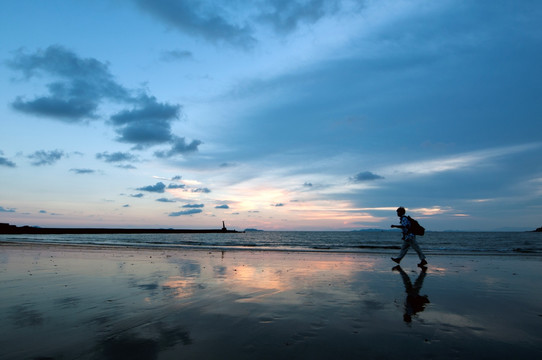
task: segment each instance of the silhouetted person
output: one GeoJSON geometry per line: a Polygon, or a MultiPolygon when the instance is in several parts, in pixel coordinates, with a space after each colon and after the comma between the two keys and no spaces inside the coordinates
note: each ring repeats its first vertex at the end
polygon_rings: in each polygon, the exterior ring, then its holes
{"type": "Polygon", "coordinates": [[[407,216],[405,216],[406,211],[403,207],[399,207],[396,211],[398,217],[400,217],[400,225],[391,225],[392,228],[398,228],[402,229],[402,238],[403,242],[401,250],[399,256],[396,258],[390,258],[395,262],[399,264],[404,256],[405,256],[409,248],[412,247],[417,253],[421,261],[418,265],[419,267],[426,265],[427,263],[425,256],[419,246],[416,240],[416,236],[410,230],[411,226],[410,222],[407,216]]]}
{"type": "Polygon", "coordinates": [[[394,271],[398,271],[402,278],[405,287],[405,291],[407,295],[405,302],[405,312],[403,316],[404,321],[408,323],[412,322],[412,316],[419,312],[424,310],[426,304],[430,303],[427,295],[419,295],[420,290],[421,290],[426,273],[427,268],[422,266],[422,270],[413,286],[409,277],[399,265],[398,265],[393,268],[394,271]]]}

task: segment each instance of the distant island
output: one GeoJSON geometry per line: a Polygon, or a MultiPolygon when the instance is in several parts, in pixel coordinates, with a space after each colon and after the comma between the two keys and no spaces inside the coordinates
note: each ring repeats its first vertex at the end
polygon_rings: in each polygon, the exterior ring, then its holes
{"type": "Polygon", "coordinates": [[[223,225],[221,229],[141,229],[117,228],[47,228],[28,226],[24,226],[20,227],[6,223],[0,223],[0,234],[134,234],[157,233],[244,233],[244,231],[228,230],[223,221],[223,225]]]}
{"type": "Polygon", "coordinates": [[[542,232],[542,227],[540,227],[535,230],[532,232],[542,232]]]}

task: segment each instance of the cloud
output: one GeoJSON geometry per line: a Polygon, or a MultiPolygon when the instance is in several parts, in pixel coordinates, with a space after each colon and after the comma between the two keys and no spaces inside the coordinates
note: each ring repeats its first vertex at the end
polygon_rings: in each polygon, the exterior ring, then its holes
{"type": "MultiPolygon", "coordinates": [[[[174,135],[171,130],[171,123],[179,119],[181,112],[181,105],[158,101],[154,96],[148,95],[145,91],[128,89],[116,82],[107,64],[92,58],[83,58],[63,47],[56,45],[28,54],[21,50],[15,53],[14,57],[6,63],[13,69],[22,72],[26,80],[43,75],[53,79],[47,84],[48,94],[29,99],[18,95],[11,105],[15,110],[34,115],[41,116],[68,123],[80,123],[101,118],[101,111],[97,111],[103,103],[117,103],[125,108],[111,115],[106,123],[114,127],[120,142],[133,144],[135,150],[142,150],[154,145],[171,144],[172,148],[167,152],[159,152],[159,157],[169,157],[195,151],[202,142],[194,139],[190,144],[186,144],[184,138],[174,135]]],[[[102,153],[107,162],[107,153],[102,153]]]]}
{"type": "Polygon", "coordinates": [[[130,110],[123,110],[111,116],[110,120],[117,128],[117,132],[119,135],[118,141],[122,142],[135,144],[139,148],[145,148],[154,145],[171,142],[175,139],[171,132],[171,122],[179,118],[180,110],[180,105],[173,105],[166,103],[159,103],[154,96],[141,95],[136,100],[134,108],[130,110]]]}
{"type": "Polygon", "coordinates": [[[119,162],[132,161],[137,161],[137,157],[129,153],[123,152],[107,153],[109,152],[104,152],[100,153],[97,153],[96,156],[97,159],[102,160],[109,163],[119,162]]]}
{"type": "Polygon", "coordinates": [[[173,144],[172,147],[169,151],[159,151],[155,152],[155,156],[161,158],[167,158],[172,157],[176,155],[182,155],[193,152],[197,151],[199,146],[199,145],[203,143],[199,140],[193,140],[190,144],[186,144],[185,138],[176,137],[172,140],[173,144]]]}
{"type": "Polygon", "coordinates": [[[2,156],[1,155],[3,155],[3,153],[1,150],[0,152],[0,166],[12,167],[16,167],[16,164],[13,162],[2,156]]]}
{"type": "Polygon", "coordinates": [[[355,177],[350,178],[351,180],[352,181],[357,183],[362,182],[373,181],[383,179],[385,178],[381,176],[368,171],[364,171],[366,172],[361,172],[354,176],[355,177]]]}
{"type": "Polygon", "coordinates": [[[35,166],[52,165],[65,156],[64,152],[60,150],[47,151],[41,150],[42,151],[37,151],[32,154],[27,156],[29,159],[34,160],[30,163],[35,166]]]}
{"type": "Polygon", "coordinates": [[[257,16],[257,19],[271,25],[275,32],[285,34],[296,30],[301,23],[313,24],[325,16],[334,13],[339,9],[338,5],[339,1],[319,0],[296,1],[272,0],[266,1],[261,6],[262,10],[261,14],[257,16]]]}
{"type": "MultiPolygon", "coordinates": [[[[221,2],[219,6],[212,2],[207,1],[171,0],[136,0],[136,4],[144,11],[166,24],[188,35],[201,38],[211,43],[227,44],[246,49],[253,48],[257,43],[256,35],[260,27],[268,27],[277,34],[285,35],[294,32],[303,24],[312,25],[327,16],[332,15],[339,11],[341,0],[308,0],[300,1],[266,0],[246,2],[221,2]]],[[[163,54],[169,61],[179,59],[183,59],[191,54],[184,51],[174,51],[163,54]]]]}
{"type": "Polygon", "coordinates": [[[170,189],[183,189],[185,188],[185,184],[169,184],[167,188],[170,189]]]}
{"type": "Polygon", "coordinates": [[[12,208],[5,208],[1,206],[0,207],[0,212],[12,213],[16,212],[16,210],[12,208]]]}
{"type": "Polygon", "coordinates": [[[79,122],[84,120],[97,118],[96,111],[101,100],[105,98],[117,100],[125,100],[129,98],[129,92],[114,81],[107,65],[95,59],[78,57],[75,53],[57,45],[53,45],[44,50],[40,50],[32,54],[27,54],[20,50],[15,54],[13,59],[7,63],[11,68],[22,72],[27,79],[43,74],[52,76],[59,79],[48,84],[49,94],[28,100],[19,95],[11,105],[17,110],[31,114],[51,117],[57,120],[67,122],[79,122]]]}
{"type": "Polygon", "coordinates": [[[245,48],[249,48],[253,46],[256,41],[252,34],[252,29],[247,25],[241,25],[235,24],[229,21],[226,14],[220,14],[220,10],[224,8],[215,4],[196,1],[191,1],[181,0],[177,1],[171,0],[135,0],[136,4],[142,9],[160,20],[182,32],[199,37],[213,43],[224,43],[245,48]]]}
{"type": "Polygon", "coordinates": [[[226,204],[222,205],[218,205],[214,207],[217,209],[229,209],[230,207],[226,204]]]}
{"type": "Polygon", "coordinates": [[[181,61],[193,58],[193,54],[189,51],[185,50],[173,50],[169,51],[163,51],[159,59],[165,62],[170,62],[181,61]]]}
{"type": "Polygon", "coordinates": [[[162,198],[158,198],[160,199],[156,199],[156,201],[160,202],[169,203],[173,203],[178,201],[174,199],[162,198]]]}
{"type": "Polygon", "coordinates": [[[154,185],[150,185],[143,187],[135,189],[137,190],[151,192],[162,193],[164,192],[166,187],[164,183],[160,182],[159,182],[154,185]]]}
{"type": "Polygon", "coordinates": [[[276,203],[278,204],[274,204],[271,206],[276,207],[281,207],[285,206],[284,203],[276,203]]]}
{"type": "Polygon", "coordinates": [[[204,206],[204,204],[187,204],[182,206],[184,208],[203,208],[204,206]]]}
{"type": "Polygon", "coordinates": [[[189,190],[194,193],[210,193],[211,191],[210,189],[206,188],[196,188],[189,190]]]}
{"type": "Polygon", "coordinates": [[[136,198],[140,198],[144,197],[144,194],[140,193],[136,194],[132,194],[129,196],[136,198]]]}
{"type": "Polygon", "coordinates": [[[95,170],[89,169],[71,169],[69,170],[77,174],[91,174],[96,172],[95,170]]]}
{"type": "Polygon", "coordinates": [[[123,169],[136,169],[136,167],[130,164],[126,164],[124,165],[117,165],[116,167],[123,169]]]}
{"type": "Polygon", "coordinates": [[[187,215],[191,215],[200,213],[203,211],[200,209],[189,209],[191,210],[186,210],[177,212],[173,212],[168,215],[168,216],[175,217],[187,215]]]}

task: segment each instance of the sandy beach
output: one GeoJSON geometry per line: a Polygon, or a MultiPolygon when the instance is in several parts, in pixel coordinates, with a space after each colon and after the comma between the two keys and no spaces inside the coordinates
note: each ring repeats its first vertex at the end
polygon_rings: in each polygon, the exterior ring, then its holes
{"type": "Polygon", "coordinates": [[[1,244],[0,252],[0,359],[278,359],[415,359],[465,359],[538,358],[542,353],[542,303],[541,258],[537,256],[432,256],[426,272],[416,266],[417,258],[409,254],[398,269],[386,255],[370,254],[263,251],[229,251],[145,249],[116,247],[1,244]]]}

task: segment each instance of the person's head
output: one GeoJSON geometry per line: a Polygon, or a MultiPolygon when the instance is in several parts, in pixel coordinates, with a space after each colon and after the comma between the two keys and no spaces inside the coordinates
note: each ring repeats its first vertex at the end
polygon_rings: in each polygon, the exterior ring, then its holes
{"type": "Polygon", "coordinates": [[[396,211],[398,216],[400,217],[405,215],[406,211],[404,207],[399,207],[396,211]]]}

